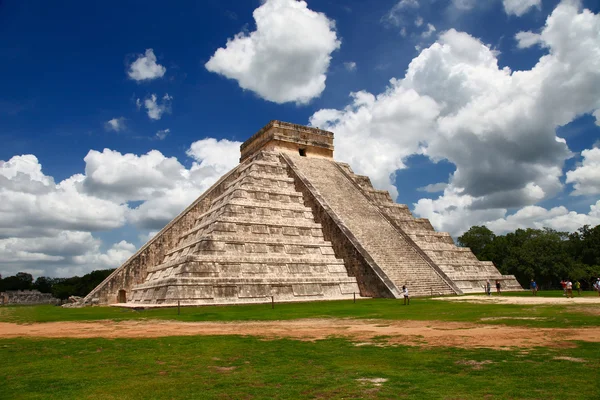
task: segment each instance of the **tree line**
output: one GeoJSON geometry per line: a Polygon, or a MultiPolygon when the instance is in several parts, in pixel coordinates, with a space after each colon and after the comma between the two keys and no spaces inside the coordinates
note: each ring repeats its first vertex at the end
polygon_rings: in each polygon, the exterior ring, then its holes
{"type": "Polygon", "coordinates": [[[528,288],[531,279],[535,279],[539,286],[544,289],[559,288],[561,279],[570,279],[574,282],[580,281],[583,289],[591,289],[594,279],[600,277],[600,225],[593,227],[586,225],[572,233],[560,232],[549,228],[539,229],[521,229],[502,235],[496,235],[485,226],[474,226],[458,238],[458,245],[470,248],[480,261],[492,261],[501,273],[514,275],[518,281],[524,288],[528,288]]]}
{"type": "Polygon", "coordinates": [[[37,290],[43,293],[50,293],[55,297],[64,300],[71,296],[85,296],[114,271],[114,269],[107,269],[93,271],[80,277],[76,276],[68,278],[56,278],[41,276],[34,280],[32,275],[24,272],[20,272],[13,276],[9,276],[4,278],[0,277],[0,292],[12,290],[37,290]]]}

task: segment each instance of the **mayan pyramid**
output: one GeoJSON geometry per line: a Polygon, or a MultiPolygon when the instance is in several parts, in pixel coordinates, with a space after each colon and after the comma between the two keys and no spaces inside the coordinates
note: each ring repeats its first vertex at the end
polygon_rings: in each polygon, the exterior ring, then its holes
{"type": "Polygon", "coordinates": [[[87,304],[105,304],[124,303],[129,306],[232,304],[278,301],[299,301],[349,299],[355,297],[400,297],[401,287],[406,284],[414,296],[481,292],[486,280],[501,280],[504,290],[522,290],[514,276],[501,275],[492,262],[479,262],[470,249],[457,247],[448,233],[436,232],[427,219],[413,217],[407,206],[395,203],[388,192],[374,189],[368,177],[354,174],[348,164],[333,161],[333,132],[277,121],[272,121],[241,145],[240,164],[225,175],[88,295],[83,302],[87,304]]]}

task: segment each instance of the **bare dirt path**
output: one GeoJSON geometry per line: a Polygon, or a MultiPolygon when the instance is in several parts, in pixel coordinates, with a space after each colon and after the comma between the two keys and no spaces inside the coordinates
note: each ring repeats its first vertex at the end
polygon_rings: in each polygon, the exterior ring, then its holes
{"type": "Polygon", "coordinates": [[[316,340],[334,336],[347,338],[359,345],[384,345],[403,344],[421,346],[449,346],[467,348],[528,348],[536,346],[561,347],[571,347],[575,345],[568,341],[578,340],[592,342],[600,342],[600,328],[558,329],[517,327],[434,321],[403,321],[336,319],[303,319],[305,320],[254,322],[200,322],[190,323],[171,321],[130,321],[58,322],[38,324],[24,324],[0,323],[0,338],[29,337],[60,338],[151,338],[171,336],[208,335],[246,335],[262,337],[266,339],[287,338],[302,340],[316,340]],[[384,342],[375,339],[379,336],[385,336],[384,342]]]}
{"type": "Polygon", "coordinates": [[[469,295],[432,298],[435,300],[461,302],[484,303],[510,304],[525,305],[596,305],[600,305],[600,296],[588,297],[579,297],[575,294],[573,298],[559,297],[547,297],[535,296],[527,297],[499,296],[495,294],[491,296],[479,295],[469,295]]]}

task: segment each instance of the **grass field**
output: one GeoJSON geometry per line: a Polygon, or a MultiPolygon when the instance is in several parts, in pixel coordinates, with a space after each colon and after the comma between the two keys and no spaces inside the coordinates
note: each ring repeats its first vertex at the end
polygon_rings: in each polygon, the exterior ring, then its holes
{"type": "MultiPolygon", "coordinates": [[[[270,304],[224,306],[182,307],[179,316],[176,308],[151,309],[139,311],[112,307],[91,307],[71,309],[52,306],[0,307],[0,322],[31,323],[40,322],[101,320],[125,320],[148,319],[173,320],[191,322],[200,321],[245,321],[256,320],[263,321],[286,320],[305,318],[357,318],[403,320],[432,320],[466,322],[480,322],[484,320],[486,324],[503,324],[538,327],[571,327],[600,326],[600,318],[590,318],[590,312],[599,307],[598,305],[544,305],[530,306],[518,305],[459,303],[434,300],[426,298],[415,298],[409,307],[403,307],[399,301],[390,299],[376,299],[360,300],[355,303],[351,301],[338,301],[276,304],[273,310],[270,304]],[[533,319],[513,319],[517,317],[525,317],[533,319]],[[499,319],[490,321],[491,316],[499,319]]],[[[537,296],[557,297],[563,294],[559,291],[541,292],[537,296]]],[[[531,297],[527,291],[510,296],[531,297]]],[[[585,297],[597,296],[596,292],[584,292],[585,297]]]]}
{"type": "MultiPolygon", "coordinates": [[[[599,399],[600,342],[566,342],[554,347],[517,347],[502,349],[390,345],[383,337],[366,344],[335,336],[314,342],[285,339],[268,340],[251,336],[178,336],[150,339],[78,339],[2,338],[0,333],[0,399],[297,399],[395,399],[599,399]]],[[[376,299],[351,302],[276,304],[273,311],[269,305],[182,308],[179,316],[176,309],[135,311],[104,307],[65,309],[49,306],[0,308],[0,322],[27,323],[58,321],[151,319],[189,321],[216,321],[285,320],[303,318],[351,318],[389,320],[453,321],[492,324],[517,325],[529,328],[599,327],[598,306],[565,305],[539,306],[458,303],[414,298],[410,306],[404,307],[399,301],[376,299]]],[[[539,295],[558,296],[553,292],[539,295]]]]}

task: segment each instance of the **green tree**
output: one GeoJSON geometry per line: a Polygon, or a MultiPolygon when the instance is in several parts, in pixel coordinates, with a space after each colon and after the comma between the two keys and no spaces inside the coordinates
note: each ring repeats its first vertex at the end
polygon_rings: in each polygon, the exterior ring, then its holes
{"type": "Polygon", "coordinates": [[[486,248],[493,242],[496,236],[492,231],[485,226],[474,226],[457,239],[460,247],[469,247],[477,257],[483,256],[482,260],[488,260],[484,257],[486,248]]]}

